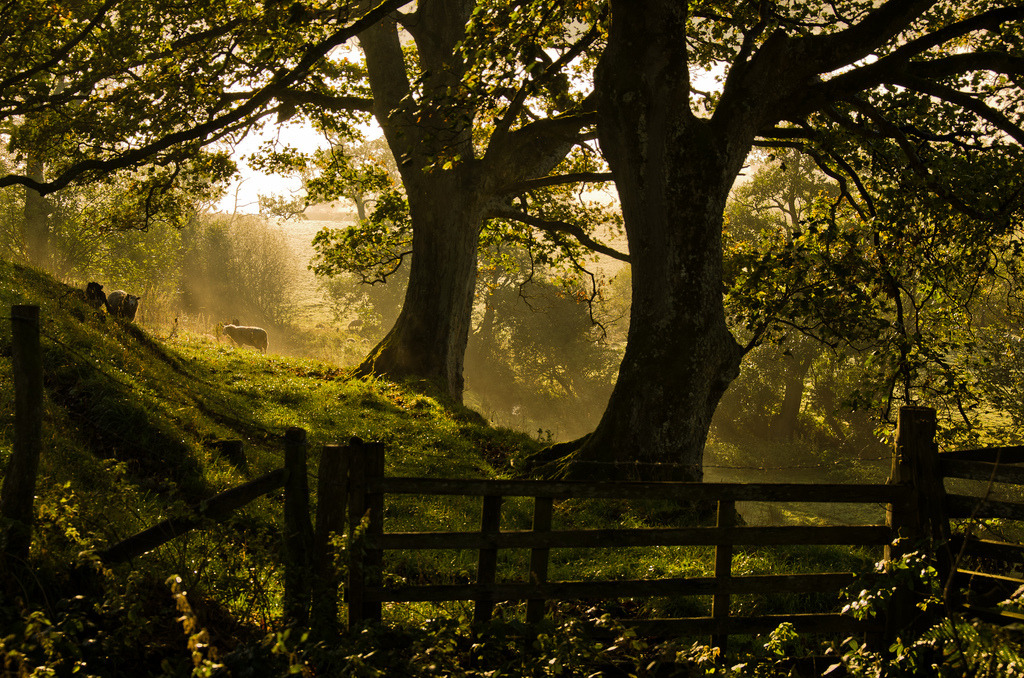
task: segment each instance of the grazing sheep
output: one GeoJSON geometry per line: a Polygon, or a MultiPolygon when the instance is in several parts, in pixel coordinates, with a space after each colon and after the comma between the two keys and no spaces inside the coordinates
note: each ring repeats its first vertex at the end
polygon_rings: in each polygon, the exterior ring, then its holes
{"type": "Polygon", "coordinates": [[[115,317],[123,318],[130,322],[134,320],[136,315],[140,298],[139,296],[129,294],[122,290],[115,290],[106,296],[106,307],[109,314],[115,317]]]}
{"type": "Polygon", "coordinates": [[[92,306],[97,309],[102,305],[105,305],[107,300],[106,295],[103,291],[103,285],[96,282],[89,282],[86,287],[85,292],[86,301],[92,306]]]}
{"type": "Polygon", "coordinates": [[[266,331],[260,327],[241,326],[234,324],[225,324],[222,329],[223,334],[229,337],[236,346],[250,345],[264,353],[266,352],[268,345],[268,336],[266,331]]]}

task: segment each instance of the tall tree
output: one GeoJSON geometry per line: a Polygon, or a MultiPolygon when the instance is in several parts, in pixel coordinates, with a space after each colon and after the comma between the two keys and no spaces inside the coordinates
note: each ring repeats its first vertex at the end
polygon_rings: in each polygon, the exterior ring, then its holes
{"type": "Polygon", "coordinates": [[[625,459],[676,462],[680,478],[701,479],[703,450],[712,413],[729,382],[737,375],[743,351],[727,327],[722,298],[722,221],[728,193],[751,150],[758,145],[794,146],[815,157],[826,172],[845,179],[843,198],[858,207],[867,223],[873,220],[872,162],[883,153],[902,157],[905,176],[929,196],[993,222],[1003,222],[1021,203],[1021,168],[1024,6],[1017,2],[911,0],[775,3],[678,2],[674,0],[612,0],[609,40],[595,73],[599,140],[615,178],[629,240],[633,285],[633,303],[628,343],[615,388],[600,424],[578,448],[576,459],[604,462],[625,459]],[[726,67],[720,94],[697,92],[692,79],[697,72],[717,64],[726,67]],[[986,157],[1003,159],[984,166],[1001,174],[973,181],[970,166],[986,157]]]}
{"type": "MultiPolygon", "coordinates": [[[[726,215],[726,248],[727,268],[750,267],[752,257],[757,259],[759,253],[779,247],[789,247],[806,226],[813,202],[833,198],[839,188],[818,170],[812,158],[793,149],[781,149],[771,153],[758,154],[752,161],[756,168],[749,180],[735,187],[726,215]]],[[[764,363],[758,371],[760,375],[773,377],[782,383],[781,401],[764,405],[777,408],[767,433],[774,439],[788,441],[795,438],[808,374],[822,347],[820,343],[804,335],[799,326],[778,317],[762,318],[752,327],[737,327],[735,322],[729,323],[748,353],[757,344],[770,341],[779,345],[776,349],[759,352],[764,363]]],[[[755,305],[742,288],[726,300],[727,314],[749,315],[755,305]]],[[[753,293],[764,297],[767,280],[753,281],[747,276],[745,282],[753,293]]],[[[726,273],[727,285],[737,276],[726,273]]]]}
{"type": "Polygon", "coordinates": [[[463,365],[469,333],[481,230],[487,218],[521,219],[543,228],[558,229],[566,224],[532,219],[524,210],[512,208],[512,201],[542,183],[594,179],[593,173],[577,173],[568,177],[548,176],[584,136],[581,131],[594,120],[587,101],[572,92],[563,69],[596,43],[599,31],[567,30],[572,18],[561,2],[542,1],[536,14],[545,18],[538,33],[526,30],[525,18],[505,3],[477,3],[470,0],[421,0],[412,11],[397,12],[359,35],[372,91],[374,114],[399,165],[412,229],[409,280],[402,310],[394,326],[357,369],[357,374],[421,379],[435,384],[440,393],[461,401],[464,386],[463,365]],[[501,35],[509,51],[496,62],[493,41],[484,48],[484,35],[501,35]],[[533,109],[538,98],[545,102],[541,113],[533,109]],[[479,48],[465,47],[472,37],[479,48]]]}

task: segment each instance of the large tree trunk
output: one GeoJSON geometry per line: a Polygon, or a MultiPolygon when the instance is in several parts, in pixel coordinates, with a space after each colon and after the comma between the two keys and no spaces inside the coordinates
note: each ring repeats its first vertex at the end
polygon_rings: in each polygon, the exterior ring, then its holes
{"type": "Polygon", "coordinates": [[[453,175],[432,177],[429,190],[409,191],[409,201],[415,228],[409,281],[401,313],[392,329],[367,357],[357,371],[358,375],[385,374],[394,379],[413,378],[429,380],[445,395],[461,402],[464,385],[463,366],[470,325],[476,275],[477,249],[483,219],[475,189],[453,175]]]}
{"type": "MultiPolygon", "coordinates": [[[[399,164],[413,223],[412,256],[409,281],[403,306],[395,325],[358,368],[358,376],[382,375],[395,379],[417,378],[430,382],[438,393],[461,403],[464,385],[463,366],[471,319],[479,236],[483,221],[481,189],[473,160],[471,107],[456,114],[442,106],[418,106],[412,99],[396,21],[387,20],[359,35],[374,96],[374,113],[399,164]],[[457,158],[454,168],[445,169],[434,166],[438,157],[457,158]]],[[[435,3],[424,3],[418,12],[421,30],[435,38],[419,46],[420,65],[424,70],[426,100],[456,86],[464,66],[456,60],[454,47],[472,10],[472,3],[435,3]]]]}
{"type": "MultiPolygon", "coordinates": [[[[722,225],[726,197],[754,140],[754,127],[742,124],[730,129],[692,115],[689,105],[689,83],[684,61],[686,4],[667,0],[614,4],[609,42],[596,73],[599,102],[598,134],[603,151],[614,173],[629,243],[632,273],[632,308],[627,347],[616,384],[602,420],[580,448],[575,459],[586,462],[632,461],[675,464],[673,478],[701,480],[703,451],[713,412],[730,381],[737,376],[742,351],[726,326],[722,296],[722,225]]],[[[608,467],[577,464],[578,474],[607,476],[608,467]]],[[[656,477],[666,478],[666,468],[659,468],[656,477]]]]}
{"type": "Polygon", "coordinates": [[[441,388],[441,393],[461,403],[464,385],[462,373],[472,310],[479,237],[487,211],[506,202],[509,188],[526,179],[546,175],[569,151],[583,123],[567,115],[559,120],[543,121],[491,137],[482,153],[474,145],[473,127],[476,115],[472,98],[452,96],[464,89],[460,79],[465,70],[457,49],[476,3],[472,0],[425,0],[417,4],[415,17],[405,17],[405,29],[415,38],[422,80],[414,97],[395,19],[386,20],[359,35],[374,98],[374,114],[398,163],[410,209],[413,228],[413,254],[406,297],[396,325],[360,366],[358,374],[429,380],[441,388]]]}

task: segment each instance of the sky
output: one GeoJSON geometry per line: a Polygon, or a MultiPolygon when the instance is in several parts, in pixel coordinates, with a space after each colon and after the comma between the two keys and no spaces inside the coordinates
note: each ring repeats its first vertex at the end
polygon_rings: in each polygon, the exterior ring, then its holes
{"type": "Polygon", "coordinates": [[[283,145],[291,146],[303,151],[313,151],[326,145],[323,137],[309,126],[292,124],[282,125],[271,124],[267,126],[262,132],[248,136],[233,148],[232,156],[238,164],[239,176],[230,184],[224,197],[217,205],[218,210],[225,213],[255,213],[259,211],[258,199],[260,195],[290,197],[301,191],[301,180],[297,177],[288,177],[277,175],[268,175],[252,168],[246,162],[246,158],[259,149],[264,142],[277,140],[283,145]]]}

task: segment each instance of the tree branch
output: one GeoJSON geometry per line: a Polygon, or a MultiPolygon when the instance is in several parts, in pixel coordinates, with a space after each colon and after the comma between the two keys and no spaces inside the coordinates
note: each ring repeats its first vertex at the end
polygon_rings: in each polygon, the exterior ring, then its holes
{"type": "Polygon", "coordinates": [[[1024,19],[1024,7],[1011,7],[987,11],[910,41],[874,62],[860,66],[835,76],[818,86],[824,96],[833,100],[884,84],[889,83],[909,70],[918,76],[941,77],[974,70],[997,70],[1004,73],[1004,68],[1013,73],[1019,72],[1019,59],[1005,55],[998,63],[995,53],[977,53],[973,55],[955,55],[933,60],[939,66],[929,73],[929,62],[911,62],[912,58],[920,55],[928,50],[976,31],[995,28],[1006,22],[1024,19]],[[955,67],[965,69],[959,71],[955,67]]]}
{"type": "Polygon", "coordinates": [[[559,175],[554,175],[523,181],[509,188],[509,193],[518,193],[553,186],[577,183],[600,183],[613,181],[614,177],[611,172],[579,172],[559,175]]]}
{"type": "Polygon", "coordinates": [[[373,112],[374,99],[370,98],[354,96],[343,96],[305,90],[298,90],[290,89],[279,94],[276,98],[281,101],[288,103],[312,105],[334,111],[357,111],[369,113],[373,112]]]}
{"type": "Polygon", "coordinates": [[[524,82],[510,102],[508,109],[497,124],[491,138],[500,139],[508,135],[511,125],[518,116],[529,94],[533,91],[544,81],[552,77],[596,41],[599,35],[597,24],[595,23],[585,35],[556,60],[548,66],[538,78],[524,82]]]}
{"type": "Polygon", "coordinates": [[[922,78],[907,77],[894,79],[894,83],[915,91],[949,102],[974,113],[1014,139],[1020,144],[1024,144],[1024,130],[1003,114],[973,96],[950,87],[926,80],[922,78]]]}
{"type": "Polygon", "coordinates": [[[854,25],[839,32],[825,35],[813,35],[799,39],[799,49],[814,65],[817,73],[829,73],[865,58],[878,48],[899,36],[911,23],[934,5],[938,0],[887,0],[854,25]]]}
{"type": "Polygon", "coordinates": [[[543,219],[509,207],[502,207],[489,209],[487,217],[492,218],[497,218],[524,223],[541,231],[558,234],[566,234],[575,238],[580,244],[594,251],[624,262],[630,262],[629,255],[597,242],[584,232],[580,226],[568,222],[543,219]]]}
{"type": "Polygon", "coordinates": [[[27,80],[40,73],[51,70],[68,56],[72,49],[83,41],[88,34],[92,32],[118,0],[106,0],[105,4],[100,7],[87,25],[75,36],[61,47],[57,51],[50,59],[0,82],[0,92],[4,91],[17,81],[27,80]]]}

